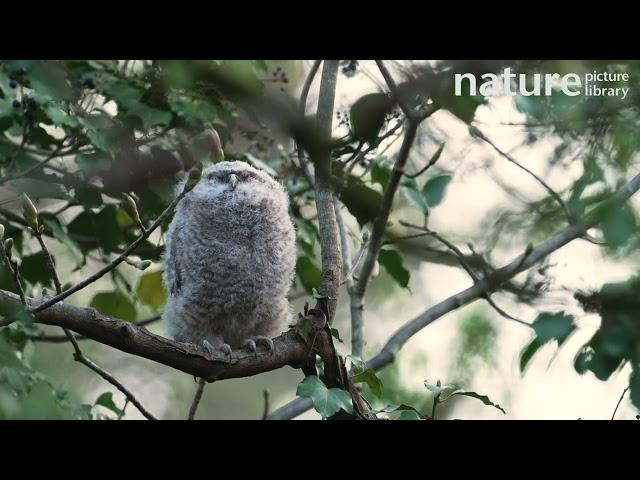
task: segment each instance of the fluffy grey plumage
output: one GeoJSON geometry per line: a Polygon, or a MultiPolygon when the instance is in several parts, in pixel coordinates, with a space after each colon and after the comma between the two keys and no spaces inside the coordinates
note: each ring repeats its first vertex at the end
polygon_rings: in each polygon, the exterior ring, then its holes
{"type": "Polygon", "coordinates": [[[270,338],[283,331],[289,316],[289,307],[286,295],[293,278],[296,257],[294,228],[288,213],[288,197],[282,186],[267,174],[243,162],[221,162],[204,170],[198,184],[179,203],[167,236],[164,279],[169,296],[164,316],[169,332],[176,340],[198,343],[230,353],[230,349],[246,346],[255,351],[256,342],[272,347],[270,338]]]}

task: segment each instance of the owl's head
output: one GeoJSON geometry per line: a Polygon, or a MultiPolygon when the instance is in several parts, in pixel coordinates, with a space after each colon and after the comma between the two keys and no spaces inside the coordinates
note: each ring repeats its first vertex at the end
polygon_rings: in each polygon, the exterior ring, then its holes
{"type": "Polygon", "coordinates": [[[244,202],[259,201],[265,197],[270,198],[276,195],[284,193],[281,185],[267,173],[257,169],[247,163],[238,161],[222,161],[203,170],[200,180],[191,193],[203,200],[217,199],[223,197],[228,201],[239,201],[244,202]]]}

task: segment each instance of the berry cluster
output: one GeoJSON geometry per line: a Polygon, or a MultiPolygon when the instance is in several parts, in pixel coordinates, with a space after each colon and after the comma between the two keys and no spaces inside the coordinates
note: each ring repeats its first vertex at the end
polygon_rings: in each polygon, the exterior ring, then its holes
{"type": "Polygon", "coordinates": [[[281,67],[277,67],[275,71],[272,74],[273,78],[272,81],[277,82],[279,81],[285,84],[289,82],[288,78],[286,74],[282,69],[281,67]]]}
{"type": "Polygon", "coordinates": [[[336,115],[337,119],[339,123],[338,122],[338,126],[344,126],[348,127],[350,126],[350,122],[348,113],[346,111],[342,112],[337,110],[336,115]]]}
{"type": "Polygon", "coordinates": [[[352,77],[357,73],[359,65],[358,60],[344,60],[340,62],[342,66],[341,70],[344,75],[348,77],[352,77]]]}

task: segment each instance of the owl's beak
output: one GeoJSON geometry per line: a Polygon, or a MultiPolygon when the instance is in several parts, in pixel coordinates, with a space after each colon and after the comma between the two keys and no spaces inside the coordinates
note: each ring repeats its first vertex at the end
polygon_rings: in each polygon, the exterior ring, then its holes
{"type": "Polygon", "coordinates": [[[230,174],[229,179],[229,183],[231,184],[232,190],[235,190],[236,186],[238,182],[238,178],[237,175],[233,174],[230,174]]]}

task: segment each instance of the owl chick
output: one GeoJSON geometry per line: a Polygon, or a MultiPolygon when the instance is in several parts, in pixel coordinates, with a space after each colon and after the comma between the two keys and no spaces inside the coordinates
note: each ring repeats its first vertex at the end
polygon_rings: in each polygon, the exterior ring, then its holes
{"type": "Polygon", "coordinates": [[[164,281],[169,295],[164,315],[169,334],[177,340],[201,344],[211,352],[216,349],[230,355],[232,349],[245,348],[255,352],[257,343],[273,350],[272,337],[281,332],[289,316],[289,305],[286,296],[293,278],[296,257],[294,228],[288,212],[289,199],[282,186],[265,172],[256,169],[246,163],[224,161],[205,169],[198,184],[180,201],[168,232],[165,256],[164,281]]]}

